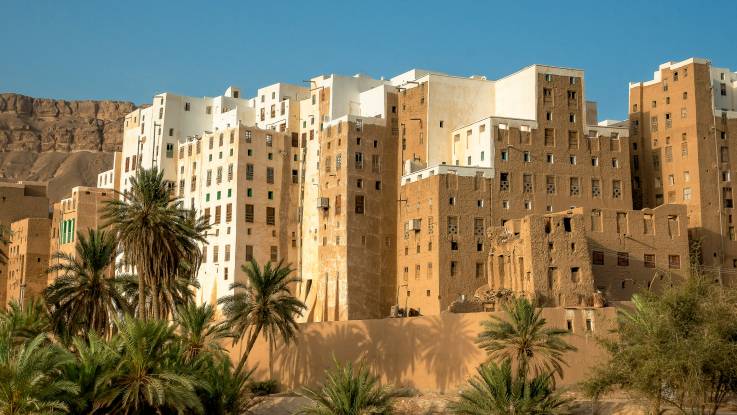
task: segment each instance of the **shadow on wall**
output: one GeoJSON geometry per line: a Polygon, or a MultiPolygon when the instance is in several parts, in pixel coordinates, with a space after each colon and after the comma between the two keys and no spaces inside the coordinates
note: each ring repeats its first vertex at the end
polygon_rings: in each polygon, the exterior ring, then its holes
{"type": "MultiPolygon", "coordinates": [[[[273,356],[273,375],[288,388],[292,389],[307,385],[316,385],[324,379],[324,371],[333,367],[334,361],[363,361],[381,375],[384,382],[403,386],[420,388],[429,383],[437,386],[438,390],[445,391],[448,386],[463,381],[467,372],[467,366],[484,355],[474,344],[476,333],[469,327],[470,323],[451,314],[421,318],[374,320],[303,324],[298,342],[288,347],[277,343],[273,356]],[[418,375],[424,378],[433,377],[416,382],[418,375]]],[[[259,340],[253,352],[250,365],[258,364],[256,377],[268,376],[268,361],[263,361],[268,355],[266,342],[259,340]]]]}
{"type": "MultiPolygon", "coordinates": [[[[334,367],[334,361],[364,361],[374,373],[381,376],[382,382],[417,389],[421,391],[454,392],[475,374],[476,367],[485,361],[486,355],[475,343],[483,321],[489,318],[489,313],[468,313],[464,314],[442,313],[441,315],[409,318],[315,323],[302,324],[296,342],[287,346],[276,344],[273,354],[269,353],[268,343],[261,338],[257,342],[249,359],[249,366],[256,366],[255,379],[275,378],[287,389],[294,390],[306,386],[316,386],[324,379],[325,371],[334,367]]],[[[595,336],[607,336],[617,320],[615,308],[593,309],[569,309],[555,308],[543,310],[543,315],[552,327],[566,328],[569,320],[573,323],[573,334],[569,341],[580,350],[566,358],[570,366],[565,369],[564,384],[572,384],[583,379],[589,368],[602,358],[602,352],[595,340],[595,336]],[[587,320],[593,320],[592,331],[587,331],[587,320]]],[[[233,348],[233,360],[240,358],[240,346],[233,348]]]]}

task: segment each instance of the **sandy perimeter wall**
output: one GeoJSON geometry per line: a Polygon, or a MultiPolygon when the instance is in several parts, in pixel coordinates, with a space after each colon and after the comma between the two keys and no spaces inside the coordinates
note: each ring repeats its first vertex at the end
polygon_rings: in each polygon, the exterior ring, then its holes
{"type": "MultiPolygon", "coordinates": [[[[333,358],[342,361],[365,361],[373,372],[381,376],[383,382],[428,391],[444,393],[458,390],[475,372],[476,367],[485,360],[485,354],[474,342],[481,329],[481,322],[489,318],[489,313],[475,313],[457,314],[445,312],[439,315],[397,319],[362,320],[301,324],[296,343],[287,346],[276,344],[270,360],[269,345],[262,338],[258,340],[249,359],[249,366],[258,365],[254,374],[256,379],[277,379],[284,388],[293,390],[305,386],[314,386],[323,380],[325,370],[333,367],[333,358]]],[[[594,309],[573,309],[551,308],[542,310],[549,325],[566,329],[568,319],[573,322],[573,332],[568,341],[579,350],[566,355],[567,365],[562,385],[571,385],[583,380],[597,362],[601,362],[605,355],[595,339],[609,335],[616,324],[616,307],[594,309]],[[587,331],[587,319],[591,322],[592,331],[587,331]]],[[[239,358],[243,345],[239,344],[231,349],[234,360],[239,358]]]]}

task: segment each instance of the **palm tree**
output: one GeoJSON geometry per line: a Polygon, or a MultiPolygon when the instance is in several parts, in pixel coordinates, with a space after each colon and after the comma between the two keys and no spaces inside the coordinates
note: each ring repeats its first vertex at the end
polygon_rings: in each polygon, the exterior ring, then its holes
{"type": "Polygon", "coordinates": [[[216,323],[215,309],[212,305],[204,304],[200,306],[193,304],[179,306],[176,315],[176,320],[178,327],[178,334],[182,343],[182,357],[186,363],[191,363],[199,356],[204,354],[216,357],[225,357],[225,350],[222,346],[222,342],[227,338],[233,337],[227,325],[222,322],[216,323]]]}
{"type": "MultiPolygon", "coordinates": [[[[179,307],[195,303],[195,294],[200,285],[197,279],[187,274],[177,274],[173,286],[166,289],[167,293],[159,297],[161,301],[159,305],[163,316],[170,314],[171,310],[175,310],[179,307]]],[[[139,299],[139,281],[137,276],[126,274],[115,276],[120,284],[123,295],[130,305],[130,309],[134,310],[138,309],[139,299]]],[[[151,291],[148,286],[144,286],[144,297],[147,304],[151,304],[151,291]]]]}
{"type": "Polygon", "coordinates": [[[76,256],[57,251],[53,256],[55,262],[47,272],[61,274],[44,292],[45,299],[50,308],[52,324],[61,332],[76,334],[83,331],[94,330],[104,336],[109,335],[113,320],[118,315],[129,310],[129,306],[122,293],[119,280],[108,275],[115,262],[117,244],[113,233],[89,229],[87,236],[79,232],[76,247],[76,256]]]}
{"type": "Polygon", "coordinates": [[[377,377],[371,374],[367,368],[361,363],[355,370],[352,363],[342,365],[336,362],[336,367],[331,371],[326,373],[326,380],[319,389],[306,388],[300,394],[310,400],[312,404],[303,408],[299,413],[307,415],[349,415],[372,414],[390,414],[392,399],[403,395],[405,391],[388,386],[381,386],[377,377]]]}
{"type": "Polygon", "coordinates": [[[139,170],[131,181],[131,191],[122,194],[122,199],[109,201],[105,207],[103,217],[115,232],[124,254],[125,263],[135,267],[138,274],[138,315],[142,318],[164,318],[166,313],[159,306],[163,292],[174,285],[175,276],[179,273],[182,261],[191,261],[199,249],[198,243],[205,243],[204,234],[193,226],[186,210],[172,194],[168,183],[163,177],[163,172],[154,168],[139,170]],[[151,290],[151,304],[147,311],[146,296],[147,288],[151,290]]]}
{"type": "Polygon", "coordinates": [[[107,383],[99,381],[110,374],[118,364],[119,356],[116,351],[117,337],[107,342],[94,332],[90,332],[86,337],[74,337],[71,344],[76,359],[64,367],[64,377],[78,386],[80,390],[79,394],[69,401],[70,412],[77,414],[91,414],[95,412],[95,403],[100,401],[106,390],[107,383]]]}
{"type": "Polygon", "coordinates": [[[209,415],[237,415],[249,413],[250,408],[256,403],[251,392],[251,382],[252,370],[247,370],[241,365],[234,367],[230,357],[216,360],[202,370],[200,376],[208,385],[209,389],[200,389],[200,398],[209,415]]]}
{"type": "Polygon", "coordinates": [[[525,378],[531,367],[535,374],[545,374],[553,372],[563,377],[562,363],[564,365],[563,352],[577,350],[562,338],[569,334],[566,330],[546,327],[547,322],[541,315],[542,309],[536,309],[530,301],[524,298],[515,300],[504,305],[505,319],[494,316],[489,320],[482,322],[483,330],[479,335],[477,342],[487,353],[490,360],[499,360],[508,359],[515,364],[518,370],[518,377],[525,378]]]}
{"type": "Polygon", "coordinates": [[[0,337],[8,337],[13,345],[19,345],[31,339],[50,331],[50,326],[47,311],[45,305],[41,301],[34,299],[30,299],[23,308],[18,302],[11,302],[7,310],[0,309],[0,337]]]}
{"type": "Polygon", "coordinates": [[[232,295],[220,299],[225,316],[232,331],[242,337],[249,331],[246,349],[242,359],[246,360],[262,330],[267,340],[272,340],[279,336],[286,342],[293,339],[298,328],[295,318],[307,307],[291,293],[290,286],[300,280],[292,275],[292,269],[281,261],[274,266],[269,262],[261,269],[255,260],[251,260],[247,266],[241,266],[247,276],[247,283],[236,282],[231,285],[232,295]]]}
{"type": "Polygon", "coordinates": [[[161,320],[146,321],[127,316],[118,323],[118,332],[116,336],[116,352],[119,356],[118,363],[114,369],[97,382],[108,385],[95,404],[95,410],[108,410],[112,408],[125,414],[136,413],[160,413],[169,410],[181,413],[202,413],[204,409],[200,400],[196,393],[196,388],[203,385],[190,373],[190,368],[182,366],[178,354],[180,350],[174,327],[161,320]]]}
{"type": "Polygon", "coordinates": [[[562,398],[553,391],[552,374],[539,374],[528,381],[523,377],[513,377],[511,359],[505,359],[500,366],[493,362],[481,366],[477,369],[478,375],[469,381],[469,385],[461,392],[458,400],[450,403],[449,408],[453,413],[467,415],[515,415],[520,414],[555,415],[568,413],[566,409],[569,400],[562,398]]]}
{"type": "Polygon", "coordinates": [[[58,414],[67,412],[68,406],[60,397],[69,397],[78,393],[78,387],[61,376],[61,368],[73,360],[69,353],[49,343],[45,334],[40,334],[19,345],[15,345],[10,336],[4,335],[0,336],[0,400],[0,414],[8,415],[25,414],[58,414]]]}

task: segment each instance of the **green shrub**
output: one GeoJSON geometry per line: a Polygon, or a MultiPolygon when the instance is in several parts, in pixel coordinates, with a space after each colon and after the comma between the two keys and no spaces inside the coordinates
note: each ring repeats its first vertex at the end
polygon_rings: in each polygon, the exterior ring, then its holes
{"type": "Polygon", "coordinates": [[[276,380],[271,379],[264,381],[255,381],[250,384],[249,388],[251,393],[255,396],[264,396],[276,393],[278,392],[278,385],[276,380]]]}

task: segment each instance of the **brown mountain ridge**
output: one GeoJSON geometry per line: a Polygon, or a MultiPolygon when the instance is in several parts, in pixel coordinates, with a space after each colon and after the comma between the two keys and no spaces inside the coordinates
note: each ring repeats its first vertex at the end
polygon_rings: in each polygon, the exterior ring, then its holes
{"type": "Polygon", "coordinates": [[[0,180],[46,181],[49,185],[49,198],[55,201],[67,196],[72,187],[79,185],[95,186],[98,173],[112,168],[113,152],[121,150],[123,133],[123,118],[136,107],[132,102],[103,100],[86,100],[72,101],[30,97],[13,93],[0,93],[0,180]]]}

